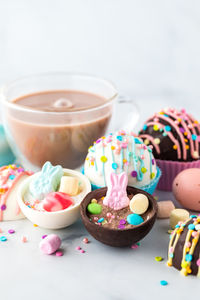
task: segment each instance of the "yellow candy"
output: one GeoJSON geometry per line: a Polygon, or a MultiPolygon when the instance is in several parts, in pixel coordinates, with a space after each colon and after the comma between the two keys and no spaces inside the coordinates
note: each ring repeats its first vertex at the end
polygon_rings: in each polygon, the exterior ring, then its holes
{"type": "Polygon", "coordinates": [[[162,257],[158,256],[154,258],[156,259],[154,260],[158,261],[162,261],[164,259],[162,257]]]}
{"type": "Polygon", "coordinates": [[[91,203],[97,203],[97,200],[93,198],[91,201],[91,203]]]}
{"type": "Polygon", "coordinates": [[[104,156],[103,157],[102,155],[101,160],[104,164],[107,160],[108,159],[104,156]]]}
{"type": "Polygon", "coordinates": [[[78,194],[79,187],[79,183],[78,178],[69,176],[62,176],[59,189],[59,192],[62,192],[67,194],[71,196],[74,196],[78,194]]]}
{"type": "Polygon", "coordinates": [[[155,144],[160,144],[160,139],[159,138],[155,138],[154,141],[155,144]]]}
{"type": "Polygon", "coordinates": [[[158,125],[154,125],[153,128],[154,131],[158,131],[159,129],[158,125]]]}

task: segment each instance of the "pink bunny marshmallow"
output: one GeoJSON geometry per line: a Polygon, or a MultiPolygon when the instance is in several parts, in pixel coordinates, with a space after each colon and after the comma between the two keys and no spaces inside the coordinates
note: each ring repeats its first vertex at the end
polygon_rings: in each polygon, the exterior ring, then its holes
{"type": "Polygon", "coordinates": [[[124,172],[120,174],[111,173],[110,178],[110,184],[109,182],[107,193],[103,201],[103,204],[115,210],[119,210],[124,208],[128,206],[130,201],[127,195],[126,189],[128,181],[128,177],[126,173],[124,172]]]}

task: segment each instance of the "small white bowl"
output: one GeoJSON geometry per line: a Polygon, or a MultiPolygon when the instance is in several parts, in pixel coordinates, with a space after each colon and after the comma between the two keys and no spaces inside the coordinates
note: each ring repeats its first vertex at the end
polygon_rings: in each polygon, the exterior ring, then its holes
{"type": "Polygon", "coordinates": [[[91,185],[89,181],[86,176],[77,171],[72,170],[68,169],[63,169],[65,175],[74,176],[78,177],[85,187],[85,188],[81,193],[81,198],[79,202],[72,206],[64,210],[53,212],[45,212],[32,209],[25,205],[24,200],[24,196],[28,188],[31,181],[41,173],[38,172],[31,176],[25,179],[19,187],[17,194],[17,200],[20,208],[22,212],[30,221],[39,226],[44,228],[51,229],[58,229],[63,228],[69,226],[75,222],[79,218],[80,214],[80,203],[84,198],[91,190],[91,185]]]}

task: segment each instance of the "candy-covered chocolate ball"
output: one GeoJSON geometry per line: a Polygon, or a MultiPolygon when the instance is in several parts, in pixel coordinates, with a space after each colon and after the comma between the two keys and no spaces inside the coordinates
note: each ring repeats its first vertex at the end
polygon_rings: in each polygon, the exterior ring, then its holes
{"type": "Polygon", "coordinates": [[[101,187],[106,186],[109,181],[110,174],[114,172],[114,173],[119,174],[123,172],[126,172],[128,176],[128,185],[138,187],[142,187],[150,184],[156,178],[157,172],[156,163],[152,151],[151,147],[146,146],[140,138],[134,136],[134,134],[128,134],[123,131],[103,137],[97,140],[94,145],[89,148],[87,157],[86,158],[84,168],[85,175],[89,178],[92,184],[101,187]]]}
{"type": "Polygon", "coordinates": [[[173,192],[176,199],[183,207],[193,210],[198,211],[200,211],[200,169],[196,168],[187,169],[183,171],[177,175],[173,182],[173,192]]]}
{"type": "Polygon", "coordinates": [[[143,139],[145,144],[153,146],[153,153],[156,159],[176,161],[189,161],[198,160],[200,156],[200,125],[198,121],[183,109],[179,111],[173,108],[165,108],[148,119],[145,123],[142,130],[139,132],[139,136],[143,139]]]}

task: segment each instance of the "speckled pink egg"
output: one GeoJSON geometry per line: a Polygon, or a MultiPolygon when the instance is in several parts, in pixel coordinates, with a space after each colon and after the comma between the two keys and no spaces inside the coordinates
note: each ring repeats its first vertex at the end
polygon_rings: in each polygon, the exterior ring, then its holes
{"type": "Polygon", "coordinates": [[[183,171],[177,175],[173,182],[173,193],[177,201],[184,207],[191,210],[200,211],[200,168],[190,168],[192,169],[187,169],[183,171]]]}

